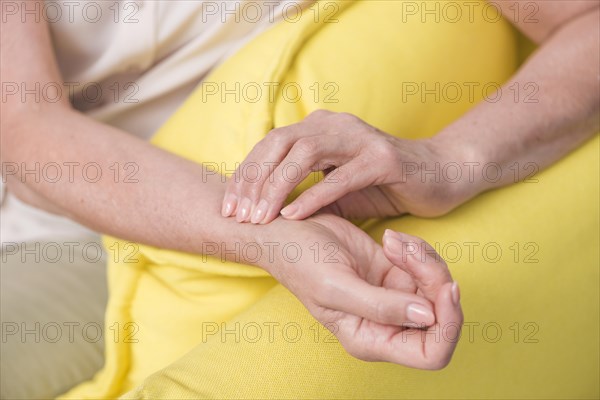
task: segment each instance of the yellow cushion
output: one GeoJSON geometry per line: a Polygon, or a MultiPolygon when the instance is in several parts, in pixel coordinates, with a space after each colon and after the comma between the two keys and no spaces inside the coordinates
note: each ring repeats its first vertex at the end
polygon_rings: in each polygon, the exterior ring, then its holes
{"type": "MultiPolygon", "coordinates": [[[[106,335],[106,366],[94,379],[65,395],[70,398],[105,398],[131,391],[124,398],[333,398],[598,397],[598,142],[597,138],[537,177],[538,183],[522,183],[483,195],[443,218],[431,219],[408,217],[370,223],[365,229],[378,239],[386,226],[423,237],[437,246],[461,284],[467,326],[453,362],[445,371],[431,373],[383,363],[365,363],[349,357],[289,292],[258,268],[140,245],[136,262],[112,262],[109,266],[110,299],[106,319],[107,327],[115,326],[122,336],[106,335]]],[[[507,22],[483,18],[484,3],[479,3],[471,21],[465,5],[458,21],[421,22],[421,14],[411,16],[406,10],[418,3],[407,1],[320,2],[304,12],[299,22],[283,22],[257,38],[213,72],[157,134],[153,143],[189,159],[230,171],[271,128],[296,122],[318,107],[353,113],[388,133],[407,138],[429,137],[466,111],[514,72],[519,62],[519,38],[507,22]],[[213,94],[215,82],[220,89],[240,87],[240,100],[213,94]],[[275,82],[280,89],[271,100],[268,89],[275,82]],[[438,94],[421,94],[438,86],[438,94]],[[256,85],[265,89],[257,98],[256,85]],[[468,86],[476,87],[471,99],[468,86]],[[455,87],[464,89],[457,98],[455,87]]],[[[119,242],[122,255],[128,251],[125,243],[119,242]]]]}

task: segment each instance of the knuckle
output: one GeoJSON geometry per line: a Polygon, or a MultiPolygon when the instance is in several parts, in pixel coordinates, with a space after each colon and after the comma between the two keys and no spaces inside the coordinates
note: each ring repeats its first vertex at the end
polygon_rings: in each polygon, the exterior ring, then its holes
{"type": "Polygon", "coordinates": [[[457,320],[457,322],[459,329],[459,334],[464,324],[464,316],[462,312],[463,311],[461,311],[459,316],[457,320]]]}
{"type": "Polygon", "coordinates": [[[338,185],[345,186],[349,185],[352,178],[351,174],[345,169],[337,168],[337,169],[332,172],[332,173],[328,175],[327,180],[327,182],[334,183],[338,185]]]}
{"type": "Polygon", "coordinates": [[[348,343],[341,343],[344,348],[348,354],[357,359],[368,362],[377,361],[377,358],[372,355],[368,350],[359,345],[355,345],[348,343]]]}
{"type": "Polygon", "coordinates": [[[295,152],[296,152],[304,159],[314,155],[318,150],[319,145],[315,139],[311,138],[300,138],[296,143],[293,148],[295,152]]]}
{"type": "Polygon", "coordinates": [[[322,197],[322,196],[318,194],[315,190],[311,190],[314,188],[310,188],[302,194],[303,199],[301,200],[306,204],[314,204],[314,203],[319,201],[322,197]]]}
{"type": "Polygon", "coordinates": [[[228,193],[235,192],[237,186],[236,177],[235,173],[228,176],[227,175],[226,182],[226,192],[228,193]]]}
{"type": "Polygon", "coordinates": [[[321,288],[314,291],[313,296],[314,302],[323,307],[327,307],[330,302],[331,298],[329,294],[327,293],[325,289],[321,288]]]}
{"type": "Polygon", "coordinates": [[[436,278],[444,278],[450,275],[450,271],[446,262],[442,256],[428,243],[424,242],[425,244],[423,248],[426,249],[424,254],[425,258],[425,263],[432,265],[432,272],[436,278]]]}
{"type": "Polygon", "coordinates": [[[284,126],[279,128],[275,128],[268,132],[265,138],[258,144],[262,143],[263,146],[268,146],[285,144],[288,140],[288,136],[287,134],[288,130],[284,126]]]}
{"type": "Polygon", "coordinates": [[[229,181],[230,185],[238,190],[241,188],[241,184],[243,183],[243,176],[242,176],[240,168],[239,168],[230,176],[229,181]]]}
{"type": "Polygon", "coordinates": [[[248,182],[244,187],[244,192],[247,197],[250,197],[250,199],[255,200],[259,198],[261,192],[262,186],[262,185],[255,182],[248,182]]]}
{"type": "Polygon", "coordinates": [[[395,162],[398,156],[398,152],[391,143],[386,140],[381,140],[376,142],[374,148],[377,155],[377,159],[381,160],[385,162],[395,162]]]}
{"type": "Polygon", "coordinates": [[[252,185],[257,182],[257,179],[260,175],[260,168],[257,163],[250,161],[252,162],[244,162],[241,167],[239,171],[236,172],[236,176],[239,184],[244,188],[249,185],[252,185]]]}
{"type": "MultiPolygon", "coordinates": [[[[373,165],[373,161],[371,160],[367,157],[361,156],[359,156],[352,160],[352,170],[355,171],[369,171],[369,170],[373,165]]],[[[355,176],[356,172],[354,172],[355,176]]]]}
{"type": "MultiPolygon", "coordinates": [[[[426,271],[419,271],[417,274],[418,285],[420,288],[429,292],[436,293],[447,283],[447,278],[446,274],[436,268],[426,271]]],[[[421,270],[424,268],[420,268],[421,270]]]]}
{"type": "Polygon", "coordinates": [[[371,315],[373,316],[375,321],[387,321],[388,313],[388,311],[383,302],[379,301],[375,301],[370,305],[371,311],[371,315]]]}
{"type": "Polygon", "coordinates": [[[271,141],[275,140],[275,137],[278,136],[278,129],[280,128],[275,128],[271,130],[270,130],[261,141],[262,142],[267,141],[271,141]]]}
{"type": "Polygon", "coordinates": [[[282,196],[282,192],[284,191],[287,186],[287,182],[283,176],[279,176],[281,177],[277,177],[267,184],[265,192],[267,201],[276,199],[282,196]]]}
{"type": "Polygon", "coordinates": [[[279,136],[279,134],[285,129],[282,127],[279,127],[271,129],[267,134],[266,137],[267,138],[273,139],[275,136],[279,136]]]}
{"type": "Polygon", "coordinates": [[[286,187],[290,185],[296,185],[300,183],[302,179],[302,168],[298,163],[286,161],[280,165],[283,167],[279,169],[279,171],[275,177],[274,182],[277,188],[286,187]]]}
{"type": "Polygon", "coordinates": [[[446,355],[437,355],[426,359],[424,367],[424,369],[431,370],[440,370],[444,368],[449,364],[451,357],[452,356],[446,355]]]}
{"type": "Polygon", "coordinates": [[[360,359],[362,360],[364,356],[363,354],[364,352],[357,348],[357,347],[349,345],[344,345],[343,347],[345,348],[348,354],[355,358],[360,359]]]}
{"type": "Polygon", "coordinates": [[[315,298],[319,304],[327,306],[331,303],[332,299],[332,293],[335,289],[335,283],[328,277],[322,277],[321,284],[319,288],[315,292],[315,298]]]}
{"type": "Polygon", "coordinates": [[[306,118],[309,119],[320,119],[328,116],[332,114],[332,112],[324,109],[317,109],[309,114],[306,118]]]}
{"type": "Polygon", "coordinates": [[[354,115],[350,113],[345,112],[341,112],[334,115],[334,118],[341,123],[354,123],[360,121],[360,119],[354,115]]]}
{"type": "Polygon", "coordinates": [[[261,152],[268,147],[267,146],[267,145],[270,140],[268,133],[266,137],[262,139],[254,145],[251,151],[251,153],[261,152]]]}

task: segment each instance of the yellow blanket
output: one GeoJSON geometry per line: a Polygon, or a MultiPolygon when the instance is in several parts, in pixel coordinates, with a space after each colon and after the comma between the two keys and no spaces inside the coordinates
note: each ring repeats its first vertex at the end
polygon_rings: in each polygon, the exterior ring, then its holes
{"type": "MultiPolygon", "coordinates": [[[[425,372],[383,363],[367,363],[351,358],[287,290],[258,268],[143,246],[130,261],[123,256],[109,264],[110,299],[106,316],[106,366],[93,380],[67,393],[66,398],[105,398],[123,395],[130,398],[598,398],[598,393],[599,167],[598,137],[536,177],[537,182],[521,183],[483,195],[440,219],[407,217],[375,222],[364,228],[377,239],[387,227],[417,235],[432,243],[448,262],[455,278],[460,281],[466,322],[461,343],[449,368],[439,372],[425,372]]],[[[463,16],[457,19],[414,14],[414,6],[425,7],[421,2],[391,1],[337,2],[323,1],[306,10],[298,21],[284,21],[256,39],[214,71],[158,133],[152,142],[181,156],[222,169],[232,169],[271,128],[297,122],[312,110],[322,108],[353,113],[388,133],[407,138],[430,137],[490,93],[514,72],[519,62],[519,38],[504,20],[495,20],[483,2],[468,6],[455,2],[463,16]]],[[[132,252],[125,242],[118,242],[121,256],[132,252]]],[[[439,2],[439,12],[451,13],[450,3],[439,2]]],[[[106,238],[111,247],[116,239],[106,238]]]]}

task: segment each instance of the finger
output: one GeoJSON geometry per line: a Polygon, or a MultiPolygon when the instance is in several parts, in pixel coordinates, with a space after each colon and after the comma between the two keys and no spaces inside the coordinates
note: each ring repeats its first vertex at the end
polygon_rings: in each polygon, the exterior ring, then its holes
{"type": "Polygon", "coordinates": [[[463,319],[458,286],[452,279],[446,264],[430,245],[421,239],[407,234],[386,230],[383,240],[384,255],[396,266],[409,274],[424,297],[433,302],[435,308],[436,324],[426,330],[410,329],[403,331],[388,342],[394,348],[388,348],[380,352],[381,359],[417,368],[430,369],[440,369],[447,365],[451,358],[460,335],[463,319]]]}
{"type": "Polygon", "coordinates": [[[386,256],[394,265],[408,273],[413,279],[417,287],[426,299],[432,302],[437,298],[440,288],[448,282],[452,282],[452,278],[445,262],[431,246],[422,239],[403,233],[396,232],[389,229],[385,231],[383,238],[383,249],[386,256]]]}
{"type": "Polygon", "coordinates": [[[382,360],[396,363],[416,368],[435,370],[444,368],[450,361],[460,337],[463,320],[463,315],[460,303],[458,284],[448,282],[440,289],[435,304],[437,323],[426,330],[418,329],[407,329],[395,335],[389,346],[380,353],[382,360]]]}
{"type": "Polygon", "coordinates": [[[315,295],[317,303],[324,307],[358,316],[377,323],[398,326],[430,326],[434,324],[435,318],[432,305],[427,299],[412,293],[371,285],[352,273],[336,276],[336,281],[327,281],[325,285],[327,289],[319,294],[315,295]]]}
{"type": "Polygon", "coordinates": [[[353,157],[352,145],[340,136],[320,135],[300,138],[292,147],[286,157],[275,169],[263,187],[260,203],[265,204],[268,210],[262,222],[266,224],[278,216],[285,201],[289,195],[310,173],[327,169],[334,165],[341,165],[353,157]]]}
{"type": "Polygon", "coordinates": [[[363,189],[375,183],[377,179],[372,169],[367,168],[360,159],[356,158],[340,166],[327,175],[323,180],[307,190],[288,206],[281,210],[281,214],[284,218],[296,220],[303,219],[313,214],[322,208],[334,202],[349,193],[363,189]]]}
{"type": "Polygon", "coordinates": [[[332,322],[327,325],[331,328],[346,350],[353,356],[366,361],[381,361],[390,362],[413,368],[434,370],[443,368],[448,364],[453,354],[459,339],[463,322],[463,317],[458,286],[453,283],[448,282],[439,291],[435,304],[437,322],[426,330],[420,329],[407,329],[403,327],[373,323],[348,314],[337,315],[333,314],[332,322]]]}
{"type": "Polygon", "coordinates": [[[230,211],[229,215],[225,212],[224,216],[234,215],[235,215],[238,222],[245,222],[249,217],[256,197],[266,176],[267,178],[275,164],[281,161],[293,143],[294,135],[298,132],[293,125],[276,130],[272,130],[265,138],[255,145],[251,151],[237,169],[229,181],[226,190],[223,207],[223,211],[230,211]],[[235,203],[236,207],[232,207],[235,203]]]}
{"type": "Polygon", "coordinates": [[[460,292],[457,282],[445,284],[440,292],[435,302],[435,310],[437,319],[437,323],[433,327],[429,328],[425,343],[424,349],[423,362],[428,369],[439,369],[445,367],[450,361],[459,340],[464,319],[461,305],[460,304],[460,292]]]}
{"type": "Polygon", "coordinates": [[[400,268],[392,267],[386,274],[381,286],[392,289],[399,290],[410,293],[416,293],[417,287],[414,281],[410,275],[400,268]]]}
{"type": "Polygon", "coordinates": [[[286,127],[274,129],[262,140],[256,144],[228,181],[222,205],[222,215],[226,217],[236,215],[238,221],[242,222],[248,219],[252,208],[262,189],[262,185],[274,168],[285,156],[295,141],[297,141],[306,130],[299,126],[303,123],[298,123],[286,127]]]}

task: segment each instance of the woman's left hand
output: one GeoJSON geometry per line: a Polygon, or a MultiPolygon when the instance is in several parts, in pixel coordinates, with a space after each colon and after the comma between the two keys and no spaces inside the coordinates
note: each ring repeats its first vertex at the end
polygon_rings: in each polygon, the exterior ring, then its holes
{"type": "Polygon", "coordinates": [[[475,195],[477,191],[473,183],[465,181],[464,163],[459,160],[460,146],[439,143],[436,139],[410,140],[400,139],[380,131],[353,115],[320,110],[312,113],[300,123],[272,130],[249,154],[229,181],[223,203],[222,214],[227,217],[235,214],[237,222],[268,223],[280,214],[286,219],[303,219],[326,207],[328,211],[349,218],[384,217],[408,213],[427,217],[443,215],[475,195]],[[287,197],[300,182],[313,171],[324,171],[326,175],[324,179],[303,193],[287,207],[282,208],[287,197]],[[453,179],[456,173],[461,179],[453,179]],[[451,179],[445,178],[451,172],[451,179]]]}
{"type": "Polygon", "coordinates": [[[331,331],[350,355],[365,361],[384,361],[421,369],[442,369],[448,364],[460,338],[463,316],[458,285],[453,279],[446,263],[433,247],[420,238],[390,230],[384,233],[381,245],[359,228],[345,219],[329,214],[320,214],[301,221],[291,221],[279,218],[258,230],[255,245],[262,246],[259,265],[298,298],[315,319],[331,331]]]}

